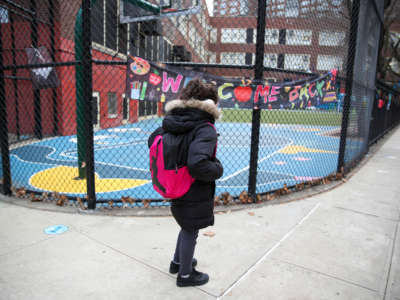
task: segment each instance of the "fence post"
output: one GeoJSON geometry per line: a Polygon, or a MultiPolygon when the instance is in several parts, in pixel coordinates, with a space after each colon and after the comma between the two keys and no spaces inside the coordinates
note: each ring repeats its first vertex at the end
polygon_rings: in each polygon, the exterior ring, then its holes
{"type": "Polygon", "coordinates": [[[84,101],[84,118],[86,158],[86,178],[87,184],[88,206],[89,209],[95,209],[96,205],[95,183],[94,170],[94,148],[93,144],[94,140],[93,136],[92,99],[93,90],[92,81],[92,65],[91,42],[91,0],[83,0],[82,7],[82,46],[83,50],[82,61],[83,74],[82,85],[83,90],[82,92],[84,101]]]}
{"type": "Polygon", "coordinates": [[[360,0],[354,0],[352,5],[351,14],[351,20],[349,38],[349,42],[347,60],[347,69],[345,89],[345,93],[342,118],[341,131],[339,153],[338,159],[337,172],[341,172],[344,165],[345,148],[346,148],[347,131],[351,102],[354,77],[354,64],[356,52],[356,47],[358,28],[358,24],[360,4],[360,0]]]}
{"type": "MultiPolygon", "coordinates": [[[[53,62],[56,62],[55,47],[55,25],[54,21],[55,17],[55,11],[54,13],[55,8],[54,1],[52,0],[48,0],[49,13],[50,31],[50,55],[53,62]]],[[[58,120],[57,99],[57,88],[55,87],[56,88],[52,88],[52,94],[53,116],[53,135],[58,135],[59,130],[58,125],[58,120]]]]}
{"type": "MultiPolygon", "coordinates": [[[[20,138],[20,125],[19,110],[19,106],[18,85],[18,80],[16,79],[17,75],[17,69],[14,68],[12,71],[12,76],[14,77],[13,81],[14,93],[15,102],[16,128],[16,132],[17,140],[21,139],[20,138]]],[[[15,34],[14,17],[12,13],[11,12],[9,18],[11,25],[10,23],[11,31],[11,44],[12,62],[15,67],[16,63],[16,51],[15,34]]]]}
{"type": "MultiPolygon", "coordinates": [[[[249,166],[250,166],[249,172],[248,191],[249,195],[253,198],[253,201],[255,201],[257,177],[258,159],[259,144],[260,128],[260,123],[261,111],[258,106],[253,106],[252,117],[251,147],[250,158],[249,166]]],[[[261,82],[263,76],[264,64],[263,66],[264,58],[265,28],[266,24],[266,0],[258,0],[257,28],[256,51],[256,59],[254,67],[255,69],[254,78],[256,82],[261,82]]]]}
{"type": "MultiPolygon", "coordinates": [[[[35,88],[33,84],[34,102],[34,134],[38,139],[42,139],[42,121],[41,108],[40,89],[35,88]]],[[[39,48],[38,47],[38,34],[37,11],[37,5],[36,0],[31,0],[31,4],[30,8],[34,13],[32,17],[31,30],[31,35],[32,47],[35,49],[39,48]]]]}
{"type": "Polygon", "coordinates": [[[3,193],[7,195],[11,195],[11,181],[10,168],[9,145],[8,137],[7,114],[6,106],[5,85],[4,75],[3,52],[3,44],[2,27],[0,23],[0,137],[1,157],[2,161],[3,183],[3,193]]]}

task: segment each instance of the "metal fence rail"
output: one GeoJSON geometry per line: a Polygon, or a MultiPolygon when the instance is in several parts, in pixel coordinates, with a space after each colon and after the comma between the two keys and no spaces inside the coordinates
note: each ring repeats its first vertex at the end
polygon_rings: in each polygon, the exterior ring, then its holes
{"type": "Polygon", "coordinates": [[[217,183],[217,203],[262,201],[269,199],[273,192],[297,189],[347,171],[367,152],[369,145],[398,123],[399,94],[381,83],[376,84],[376,64],[383,6],[373,1],[339,1],[335,2],[274,0],[262,1],[237,1],[215,0],[211,9],[204,1],[175,0],[161,1],[120,0],[76,0],[70,1],[0,0],[0,117],[1,173],[3,193],[29,197],[34,201],[52,198],[62,203],[70,200],[92,209],[100,205],[157,206],[168,205],[152,188],[149,170],[147,140],[149,134],[161,124],[166,102],[178,98],[180,90],[190,78],[198,76],[218,86],[222,116],[215,125],[220,135],[218,155],[224,166],[225,174],[217,183]]]}

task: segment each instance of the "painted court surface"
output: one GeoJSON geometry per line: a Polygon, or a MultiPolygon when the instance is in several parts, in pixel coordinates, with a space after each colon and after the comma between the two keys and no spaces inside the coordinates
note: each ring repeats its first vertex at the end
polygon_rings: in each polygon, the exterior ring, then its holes
{"type": "MultiPolygon", "coordinates": [[[[272,124],[262,124],[260,131],[260,145],[258,165],[257,192],[264,192],[280,188],[286,183],[288,186],[318,177],[326,176],[336,170],[339,145],[339,138],[329,134],[339,130],[338,126],[323,126],[272,124]]],[[[123,195],[141,199],[160,199],[159,195],[152,189],[149,167],[147,140],[152,131],[161,125],[162,118],[141,121],[137,123],[96,131],[94,143],[97,199],[120,199],[123,195]]],[[[84,196],[86,188],[85,180],[74,180],[78,173],[77,164],[77,144],[76,135],[52,138],[15,147],[11,151],[11,168],[13,185],[37,191],[55,191],[73,196],[84,196]]],[[[224,165],[224,175],[217,183],[217,194],[227,191],[234,196],[247,189],[248,182],[251,138],[251,123],[216,122],[216,126],[219,136],[217,156],[224,165]]]]}

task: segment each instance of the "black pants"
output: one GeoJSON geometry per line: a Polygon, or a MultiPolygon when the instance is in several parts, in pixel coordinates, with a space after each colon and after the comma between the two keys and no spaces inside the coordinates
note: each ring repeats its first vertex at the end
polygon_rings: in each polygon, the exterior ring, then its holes
{"type": "Polygon", "coordinates": [[[196,242],[198,235],[199,230],[193,230],[189,231],[182,228],[179,233],[177,241],[176,248],[174,256],[174,262],[180,263],[179,272],[180,275],[184,275],[191,274],[192,270],[192,263],[196,242]]]}

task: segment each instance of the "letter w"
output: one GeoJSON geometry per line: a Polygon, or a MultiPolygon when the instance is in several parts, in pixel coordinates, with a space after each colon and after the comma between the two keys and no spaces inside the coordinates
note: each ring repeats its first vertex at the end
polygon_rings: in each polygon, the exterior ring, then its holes
{"type": "Polygon", "coordinates": [[[183,78],[183,76],[179,74],[176,79],[175,82],[173,78],[166,76],[169,75],[165,72],[163,72],[163,79],[162,90],[164,93],[168,92],[170,86],[173,93],[177,93],[178,90],[181,82],[183,78]]]}

